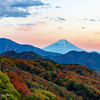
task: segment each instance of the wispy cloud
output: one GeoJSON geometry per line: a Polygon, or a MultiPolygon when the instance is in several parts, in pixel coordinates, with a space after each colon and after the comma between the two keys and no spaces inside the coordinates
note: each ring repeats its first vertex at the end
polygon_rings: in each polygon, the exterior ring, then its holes
{"type": "Polygon", "coordinates": [[[55,6],[55,8],[62,8],[59,6],[55,6]]]}
{"type": "Polygon", "coordinates": [[[31,31],[33,28],[33,27],[37,25],[36,23],[28,23],[24,24],[17,24],[18,26],[18,28],[13,28],[16,30],[27,32],[31,31]]]}
{"type": "Polygon", "coordinates": [[[99,34],[100,36],[100,32],[95,33],[97,32],[93,33],[95,34],[99,34]]]}
{"type": "Polygon", "coordinates": [[[28,17],[26,16],[31,14],[29,13],[27,8],[29,7],[38,6],[36,7],[40,6],[48,5],[43,3],[43,2],[40,1],[42,0],[0,0],[0,17],[28,17]],[[24,10],[19,10],[19,8],[23,9],[24,10]]]}
{"type": "Polygon", "coordinates": [[[87,18],[82,19],[86,21],[89,19],[87,18]]]}
{"type": "Polygon", "coordinates": [[[34,23],[32,23],[20,24],[18,24],[19,26],[24,27],[30,27],[38,25],[45,25],[49,23],[45,21],[38,21],[34,23]]]}
{"type": "Polygon", "coordinates": [[[88,40],[91,42],[92,42],[92,40],[88,40]]]}
{"type": "Polygon", "coordinates": [[[82,29],[85,29],[85,27],[82,27],[82,29]]]}
{"type": "Polygon", "coordinates": [[[37,24],[19,24],[17,25],[24,26],[33,26],[37,24]]]}
{"type": "Polygon", "coordinates": [[[18,28],[13,28],[16,30],[27,32],[32,31],[33,28],[39,25],[44,25],[48,24],[48,22],[42,21],[38,21],[35,23],[31,23],[21,24],[17,24],[18,26],[18,28]]]}
{"type": "Polygon", "coordinates": [[[9,27],[14,25],[12,24],[8,24],[8,25],[3,26],[5,27],[9,27]]]}
{"type": "Polygon", "coordinates": [[[90,21],[97,21],[94,19],[90,19],[90,21]]]}
{"type": "Polygon", "coordinates": [[[57,27],[57,29],[62,30],[64,29],[61,27],[57,27]]]}
{"type": "Polygon", "coordinates": [[[97,20],[97,19],[85,18],[81,20],[88,21],[92,21],[93,22],[97,20]]]}
{"type": "Polygon", "coordinates": [[[15,30],[18,30],[26,32],[32,31],[28,28],[15,28],[15,30]]]}
{"type": "Polygon", "coordinates": [[[48,24],[48,22],[44,21],[38,21],[37,24],[44,25],[48,24]]]}
{"type": "Polygon", "coordinates": [[[66,19],[58,17],[59,20],[63,21],[67,20],[66,19]]]}
{"type": "Polygon", "coordinates": [[[66,19],[64,18],[58,17],[52,18],[54,17],[45,17],[45,19],[49,19],[54,21],[55,22],[59,22],[66,21],[66,19]]]}

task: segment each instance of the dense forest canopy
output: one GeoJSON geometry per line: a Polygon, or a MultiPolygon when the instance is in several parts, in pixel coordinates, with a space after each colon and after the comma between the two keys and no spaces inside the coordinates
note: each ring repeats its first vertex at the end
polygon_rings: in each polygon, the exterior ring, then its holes
{"type": "MultiPolygon", "coordinates": [[[[84,66],[77,64],[61,64],[51,61],[32,60],[28,60],[20,59],[12,57],[0,57],[0,64],[2,71],[0,75],[0,80],[2,80],[1,75],[1,74],[5,76],[9,80],[10,84],[12,84],[13,88],[16,90],[16,94],[11,94],[14,95],[18,100],[22,99],[20,100],[99,100],[100,96],[100,78],[97,73],[90,69],[85,66],[84,66]],[[10,81],[9,79],[10,77],[10,81]],[[3,74],[4,73],[6,74],[3,74]],[[18,96],[19,95],[21,96],[18,96]],[[21,98],[18,98],[19,97],[21,98]]],[[[11,100],[13,99],[9,99],[7,100],[11,100]]],[[[1,87],[0,89],[2,89],[1,87]]]]}

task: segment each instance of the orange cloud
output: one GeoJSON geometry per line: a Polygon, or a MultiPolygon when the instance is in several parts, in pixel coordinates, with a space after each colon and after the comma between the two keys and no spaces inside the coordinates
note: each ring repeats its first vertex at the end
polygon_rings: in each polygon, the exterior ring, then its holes
{"type": "Polygon", "coordinates": [[[82,29],[85,29],[85,27],[82,27],[82,29]]]}
{"type": "Polygon", "coordinates": [[[19,30],[27,32],[32,30],[29,29],[27,28],[15,28],[15,30],[19,30]]]}
{"type": "Polygon", "coordinates": [[[56,28],[62,30],[64,28],[60,27],[58,27],[56,28]]]}
{"type": "Polygon", "coordinates": [[[44,21],[42,22],[43,21],[38,21],[38,24],[45,25],[49,23],[44,21]]]}
{"type": "Polygon", "coordinates": [[[100,34],[100,32],[96,33],[93,34],[100,34]]]}

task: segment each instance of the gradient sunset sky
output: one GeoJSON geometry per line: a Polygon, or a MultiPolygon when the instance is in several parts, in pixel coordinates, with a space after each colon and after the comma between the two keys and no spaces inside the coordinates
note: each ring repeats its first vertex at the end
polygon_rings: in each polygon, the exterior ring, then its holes
{"type": "Polygon", "coordinates": [[[100,0],[0,0],[0,38],[7,38],[12,40],[18,43],[23,44],[30,44],[37,47],[42,48],[51,44],[61,39],[65,39],[76,46],[82,49],[86,50],[95,51],[99,51],[100,53],[100,0]]]}

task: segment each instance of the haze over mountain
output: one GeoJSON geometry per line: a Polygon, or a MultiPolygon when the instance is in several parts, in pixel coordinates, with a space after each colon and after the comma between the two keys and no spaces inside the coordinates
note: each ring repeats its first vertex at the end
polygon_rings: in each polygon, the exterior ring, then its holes
{"type": "Polygon", "coordinates": [[[84,51],[83,50],[77,47],[69,42],[65,39],[62,39],[48,46],[43,48],[43,50],[51,52],[63,53],[64,54],[72,50],[80,51],[84,51]]]}
{"type": "Polygon", "coordinates": [[[69,64],[80,64],[88,67],[89,68],[93,69],[98,70],[100,71],[100,54],[94,52],[90,53],[83,51],[71,51],[63,55],[59,56],[49,56],[44,58],[55,60],[53,61],[55,61],[59,63],[66,64],[66,63],[69,64]]]}
{"type": "Polygon", "coordinates": [[[40,55],[45,56],[51,55],[54,56],[60,55],[62,54],[51,52],[47,52],[39,48],[35,47],[31,45],[23,44],[25,45],[19,44],[9,39],[4,38],[0,38],[0,53],[3,53],[7,51],[13,50],[17,52],[18,53],[25,51],[32,51],[40,55]]]}

